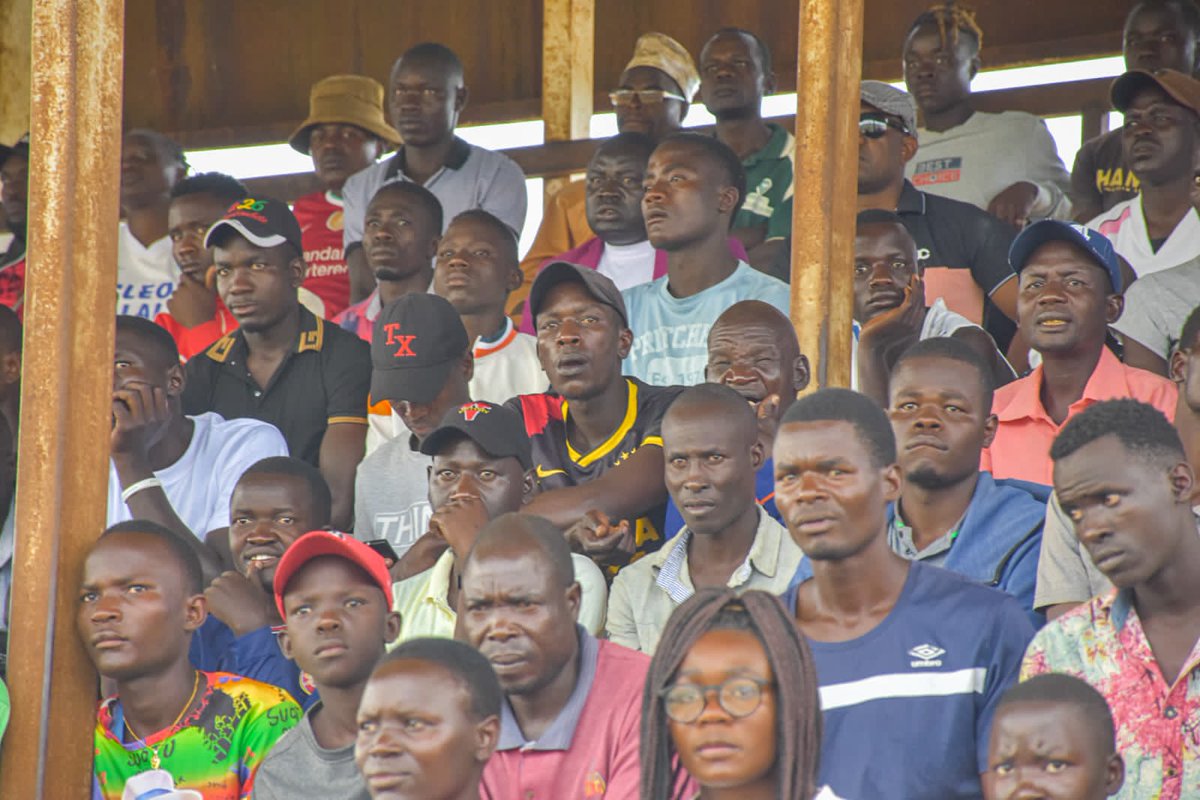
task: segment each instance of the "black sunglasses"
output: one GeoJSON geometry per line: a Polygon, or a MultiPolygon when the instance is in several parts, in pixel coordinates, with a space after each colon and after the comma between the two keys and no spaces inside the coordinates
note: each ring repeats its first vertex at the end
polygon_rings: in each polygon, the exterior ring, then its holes
{"type": "Polygon", "coordinates": [[[868,113],[860,116],[859,127],[860,135],[873,139],[878,139],[884,136],[889,126],[905,135],[912,135],[907,126],[897,119],[881,113],[868,113]]]}

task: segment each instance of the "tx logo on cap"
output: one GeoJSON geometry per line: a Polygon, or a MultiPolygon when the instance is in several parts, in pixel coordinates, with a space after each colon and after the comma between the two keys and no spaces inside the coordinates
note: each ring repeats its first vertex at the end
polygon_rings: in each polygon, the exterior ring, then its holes
{"type": "Polygon", "coordinates": [[[485,414],[490,413],[491,409],[489,406],[479,403],[469,403],[461,406],[458,410],[467,422],[473,422],[475,418],[481,414],[485,414]]]}
{"type": "Polygon", "coordinates": [[[412,343],[415,339],[417,335],[411,335],[401,334],[401,323],[388,323],[384,326],[386,334],[386,345],[397,345],[397,350],[393,353],[394,357],[413,357],[417,355],[412,349],[412,343]]]}

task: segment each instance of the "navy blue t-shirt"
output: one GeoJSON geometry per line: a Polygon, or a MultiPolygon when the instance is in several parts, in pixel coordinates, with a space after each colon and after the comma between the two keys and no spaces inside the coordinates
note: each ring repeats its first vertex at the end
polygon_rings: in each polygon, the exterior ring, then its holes
{"type": "MultiPolygon", "coordinates": [[[[963,800],[983,797],[979,777],[987,768],[987,739],[995,706],[1003,692],[1017,681],[1021,659],[1035,631],[1018,602],[1006,593],[977,584],[949,571],[913,562],[897,604],[881,623],[865,635],[843,643],[807,640],[815,659],[825,722],[819,783],[829,786],[839,797],[899,800],[963,800]]],[[[799,588],[793,585],[781,598],[794,613],[799,588]]]]}
{"type": "MultiPolygon", "coordinates": [[[[769,457],[756,472],[755,490],[757,502],[767,514],[784,525],[775,503],[773,460],[769,457]]],[[[665,533],[667,539],[673,538],[682,528],[685,524],[681,515],[672,498],[668,497],[665,520],[665,533]]]]}

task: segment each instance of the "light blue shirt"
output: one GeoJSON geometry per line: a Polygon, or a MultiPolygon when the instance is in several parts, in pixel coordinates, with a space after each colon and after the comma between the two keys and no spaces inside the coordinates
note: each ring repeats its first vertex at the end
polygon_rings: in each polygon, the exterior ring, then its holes
{"type": "Polygon", "coordinates": [[[668,289],[669,275],[624,291],[623,295],[634,337],[633,345],[623,368],[624,374],[634,376],[652,385],[695,385],[703,382],[707,358],[707,336],[712,324],[730,306],[743,300],[759,300],[771,304],[786,316],[789,310],[790,294],[788,285],[751,267],[746,262],[739,262],[738,267],[728,278],[698,294],[682,298],[673,296],[668,289]]]}

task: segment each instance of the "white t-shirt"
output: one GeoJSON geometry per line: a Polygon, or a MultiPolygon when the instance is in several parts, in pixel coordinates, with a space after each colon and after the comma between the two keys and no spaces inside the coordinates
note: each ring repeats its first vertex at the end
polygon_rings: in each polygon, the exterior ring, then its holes
{"type": "Polygon", "coordinates": [[[144,247],[130,231],[126,222],[122,221],[119,226],[118,243],[118,283],[117,314],[141,316],[153,320],[157,314],[166,310],[166,301],[173,293],[180,278],[180,271],[174,261],[169,238],[164,237],[144,247]]]}
{"type": "Polygon", "coordinates": [[[401,557],[427,529],[432,510],[428,498],[428,471],[433,459],[412,449],[407,429],[397,416],[394,423],[396,430],[404,433],[384,442],[366,456],[357,468],[355,486],[355,535],[359,540],[386,539],[401,557]]]}
{"type": "Polygon", "coordinates": [[[605,244],[596,270],[611,279],[619,290],[624,290],[653,280],[656,252],[648,240],[629,245],[619,245],[605,244]]]}
{"type": "MultiPolygon", "coordinates": [[[[248,418],[226,420],[212,411],[188,418],[194,422],[192,439],[182,457],[173,464],[153,474],[162,482],[164,491],[176,514],[199,539],[211,531],[229,526],[231,497],[234,487],[244,471],[263,458],[289,455],[286,442],[279,430],[269,423],[248,418]]],[[[122,488],[115,467],[110,461],[107,521],[108,526],[133,518],[129,508],[121,499],[122,488]]]]}
{"type": "Polygon", "coordinates": [[[1118,204],[1094,218],[1086,225],[1108,237],[1117,253],[1129,261],[1136,274],[1141,277],[1186,263],[1200,257],[1200,216],[1193,208],[1188,212],[1157,251],[1152,249],[1142,206],[1142,195],[1118,204]]]}
{"type": "Polygon", "coordinates": [[[506,318],[506,330],[496,341],[489,343],[477,338],[473,348],[474,360],[474,373],[469,385],[472,399],[502,404],[507,400],[520,394],[538,394],[546,391],[550,383],[539,362],[536,349],[537,337],[517,331],[511,319],[506,318]]]}
{"type": "MultiPolygon", "coordinates": [[[[921,341],[931,338],[951,336],[956,330],[968,328],[984,329],[967,318],[948,309],[942,298],[937,298],[927,308],[919,339],[921,341]]],[[[851,389],[859,390],[858,368],[858,345],[861,328],[860,322],[854,321],[852,325],[851,374],[851,389]]]]}

